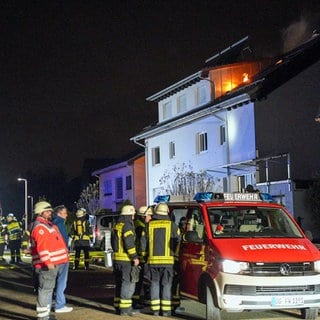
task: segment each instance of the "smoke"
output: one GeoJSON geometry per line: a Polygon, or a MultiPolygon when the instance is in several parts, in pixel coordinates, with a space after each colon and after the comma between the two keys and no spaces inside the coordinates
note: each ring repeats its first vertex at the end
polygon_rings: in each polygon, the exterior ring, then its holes
{"type": "Polygon", "coordinates": [[[282,31],[283,45],[283,51],[284,53],[289,51],[293,49],[309,38],[310,38],[311,34],[310,29],[308,22],[305,17],[301,17],[300,20],[295,22],[290,25],[285,29],[282,31]]]}

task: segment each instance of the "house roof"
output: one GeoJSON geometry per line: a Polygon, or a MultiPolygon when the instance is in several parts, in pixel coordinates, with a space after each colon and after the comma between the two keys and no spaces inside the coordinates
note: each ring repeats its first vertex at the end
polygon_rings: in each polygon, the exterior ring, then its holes
{"type": "Polygon", "coordinates": [[[100,174],[124,167],[141,157],[144,156],[144,148],[139,147],[133,151],[115,160],[107,166],[101,168],[92,172],[92,176],[99,176],[100,174]]]}
{"type": "MultiPolygon", "coordinates": [[[[320,59],[320,35],[314,34],[310,39],[294,49],[282,55],[275,57],[274,62],[253,77],[251,82],[238,87],[217,99],[181,115],[145,128],[137,135],[129,140],[136,142],[152,136],[171,128],[187,123],[196,118],[203,117],[210,113],[218,112],[224,109],[240,106],[249,102],[266,98],[267,95],[316,62],[320,59]]],[[[236,58],[247,45],[248,38],[246,37],[218,54],[207,60],[204,70],[209,70],[218,64],[224,62],[234,62],[236,58]],[[223,58],[224,53],[227,57],[223,58]]],[[[192,81],[201,80],[201,71],[165,89],[146,99],[152,101],[158,101],[190,85],[192,81]]]]}
{"type": "MultiPolygon", "coordinates": [[[[223,65],[233,63],[239,61],[239,57],[245,48],[249,48],[249,37],[247,36],[242,39],[228,47],[224,49],[215,55],[207,59],[205,62],[204,68],[210,68],[208,67],[223,65]]],[[[202,75],[203,69],[202,69],[197,72],[164,89],[158,92],[153,95],[146,98],[147,102],[148,101],[158,102],[186,88],[202,80],[203,79],[202,75]]]]}

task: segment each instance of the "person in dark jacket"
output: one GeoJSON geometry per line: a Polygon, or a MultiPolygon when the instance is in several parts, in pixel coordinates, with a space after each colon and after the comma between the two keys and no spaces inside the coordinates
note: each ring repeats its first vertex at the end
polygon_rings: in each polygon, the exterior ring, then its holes
{"type": "Polygon", "coordinates": [[[7,216],[7,229],[11,258],[10,263],[15,264],[15,263],[19,264],[21,261],[20,248],[21,250],[21,243],[23,231],[20,224],[17,220],[13,213],[9,213],[7,216]]]}
{"type": "Polygon", "coordinates": [[[125,316],[131,316],[135,314],[135,312],[132,308],[132,297],[134,293],[136,283],[139,279],[139,274],[133,278],[133,272],[139,265],[139,260],[136,248],[135,235],[135,230],[133,222],[135,211],[134,207],[131,205],[126,205],[122,208],[120,216],[112,231],[111,241],[114,254],[114,259],[113,263],[114,267],[115,285],[114,308],[115,306],[116,313],[125,316]]]}
{"type": "Polygon", "coordinates": [[[0,263],[6,263],[6,261],[3,256],[4,255],[4,251],[6,244],[6,238],[7,230],[5,224],[3,222],[1,216],[0,219],[0,263]]]}
{"type": "Polygon", "coordinates": [[[171,221],[168,215],[169,211],[168,205],[164,203],[160,203],[156,207],[152,218],[146,226],[145,235],[142,236],[142,250],[145,245],[146,247],[146,251],[147,261],[151,283],[150,291],[151,305],[151,310],[155,316],[159,315],[161,310],[162,316],[170,316],[172,308],[172,296],[171,292],[174,273],[173,267],[174,265],[174,256],[180,241],[180,234],[177,225],[171,221]]]}
{"type": "Polygon", "coordinates": [[[143,309],[144,305],[143,297],[141,295],[143,285],[143,281],[145,272],[145,262],[144,260],[145,252],[142,252],[141,247],[141,237],[145,230],[147,217],[151,217],[153,213],[152,207],[145,206],[141,206],[138,211],[134,220],[135,231],[136,235],[136,247],[140,262],[139,266],[141,267],[140,270],[139,280],[136,284],[135,291],[133,297],[132,296],[133,302],[133,309],[143,309]]]}
{"type": "Polygon", "coordinates": [[[90,225],[86,211],[84,208],[82,208],[77,210],[76,215],[76,219],[73,224],[73,231],[72,229],[74,244],[75,253],[74,268],[72,269],[77,270],[79,267],[80,260],[80,256],[82,249],[84,252],[84,260],[85,270],[89,270],[89,265],[90,259],[89,254],[90,248],[90,244],[93,238],[92,226],[90,225]]]}
{"type": "MultiPolygon", "coordinates": [[[[55,292],[55,313],[62,313],[71,312],[74,308],[66,306],[66,300],[64,292],[66,288],[67,284],[69,267],[69,261],[58,266],[56,283],[55,292]]],[[[53,224],[57,226],[63,238],[67,248],[68,248],[68,240],[69,238],[65,223],[66,219],[68,215],[67,209],[63,204],[54,208],[54,216],[52,220],[53,224]]]]}

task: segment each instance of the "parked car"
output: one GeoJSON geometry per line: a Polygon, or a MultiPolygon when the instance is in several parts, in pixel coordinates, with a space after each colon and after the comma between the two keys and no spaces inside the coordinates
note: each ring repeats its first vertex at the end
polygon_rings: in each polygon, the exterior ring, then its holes
{"type": "Polygon", "coordinates": [[[119,216],[119,212],[112,212],[107,214],[95,215],[94,217],[94,221],[92,221],[93,228],[94,234],[94,247],[101,250],[105,250],[105,235],[107,231],[111,231],[112,228],[119,216]]]}

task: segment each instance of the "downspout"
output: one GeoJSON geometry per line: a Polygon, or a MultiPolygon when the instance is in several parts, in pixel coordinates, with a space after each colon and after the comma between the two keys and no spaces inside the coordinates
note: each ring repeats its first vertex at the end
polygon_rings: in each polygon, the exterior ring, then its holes
{"type": "Polygon", "coordinates": [[[265,171],[267,186],[267,193],[271,192],[270,191],[269,178],[269,164],[268,160],[266,160],[265,165],[265,171]]]}
{"type": "Polygon", "coordinates": [[[145,150],[145,162],[146,182],[146,205],[149,205],[149,185],[148,180],[149,176],[148,163],[148,157],[147,152],[148,154],[148,149],[146,145],[137,141],[136,139],[133,139],[133,142],[139,146],[144,148],[145,150]]]}
{"type": "Polygon", "coordinates": [[[227,114],[226,112],[226,117],[225,119],[221,117],[214,114],[212,115],[215,117],[219,120],[225,124],[225,128],[226,132],[225,131],[226,141],[226,153],[227,171],[227,188],[226,192],[231,192],[231,179],[230,160],[230,151],[229,142],[228,127],[228,123],[227,114]]]}
{"type": "Polygon", "coordinates": [[[291,166],[290,155],[291,154],[287,153],[287,171],[288,183],[289,191],[290,193],[292,189],[291,184],[291,166]]]}

